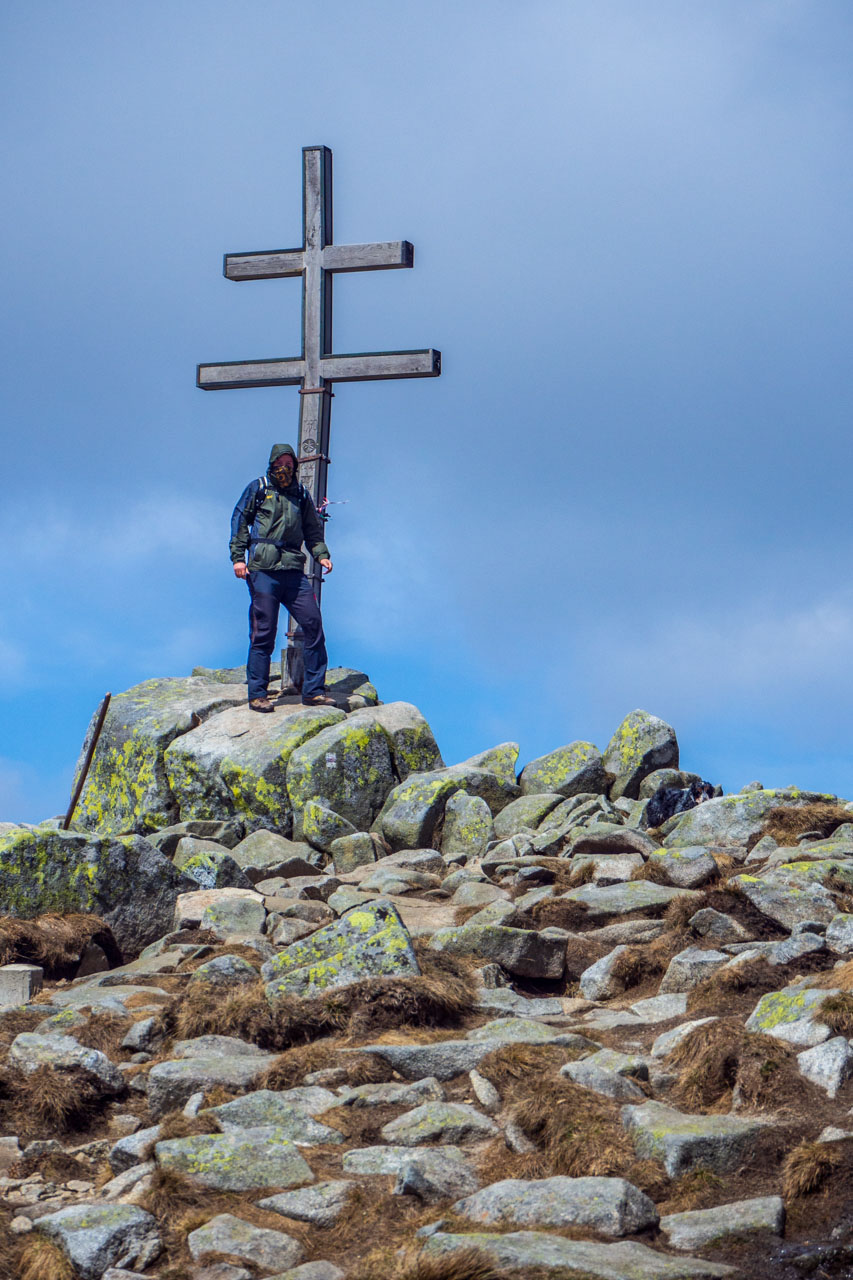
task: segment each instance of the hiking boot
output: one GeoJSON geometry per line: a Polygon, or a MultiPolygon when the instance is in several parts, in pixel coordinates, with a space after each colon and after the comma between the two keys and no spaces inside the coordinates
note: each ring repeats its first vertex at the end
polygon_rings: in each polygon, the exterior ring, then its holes
{"type": "Polygon", "coordinates": [[[308,706],[335,706],[337,705],[334,699],[323,692],[311,695],[303,695],[302,700],[302,704],[308,706]]]}
{"type": "Polygon", "coordinates": [[[263,696],[249,701],[249,709],[256,712],[265,713],[271,713],[275,710],[273,704],[267,696],[263,696]]]}

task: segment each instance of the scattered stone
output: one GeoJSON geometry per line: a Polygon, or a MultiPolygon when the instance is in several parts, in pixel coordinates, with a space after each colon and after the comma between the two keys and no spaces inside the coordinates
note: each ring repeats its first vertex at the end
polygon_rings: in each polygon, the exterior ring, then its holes
{"type": "Polygon", "coordinates": [[[618,973],[621,958],[630,948],[626,945],[620,945],[588,967],[580,976],[579,985],[581,993],[586,999],[598,1001],[620,994],[625,990],[626,982],[618,973]]]}
{"type": "Polygon", "coordinates": [[[220,1214],[187,1236],[187,1245],[193,1258],[198,1259],[210,1253],[221,1253],[235,1256],[261,1268],[266,1272],[279,1271],[299,1263],[304,1256],[304,1250],[298,1241],[284,1233],[255,1226],[245,1220],[230,1214],[220,1214]]]}
{"type": "Polygon", "coordinates": [[[643,1101],[647,1096],[637,1083],[637,1079],[648,1080],[648,1066],[645,1059],[608,1049],[602,1049],[583,1059],[568,1063],[560,1069],[560,1074],[569,1078],[579,1085],[619,1101],[643,1101]]]}
{"type": "Polygon", "coordinates": [[[484,799],[478,796],[470,796],[461,791],[449,798],[445,807],[444,822],[441,844],[441,851],[445,858],[473,860],[481,857],[495,833],[491,812],[484,799]]]}
{"type": "Polygon", "coordinates": [[[415,1149],[410,1146],[393,1146],[385,1145],[351,1150],[344,1153],[342,1164],[344,1173],[359,1175],[390,1175],[398,1177],[396,1194],[415,1194],[427,1200],[471,1194],[479,1188],[478,1178],[466,1163],[461,1151],[455,1146],[415,1149]],[[438,1190],[435,1196],[432,1189],[438,1190]]]}
{"type": "Polygon", "coordinates": [[[285,1094],[266,1089],[252,1092],[226,1103],[205,1110],[204,1115],[214,1117],[224,1133],[267,1127],[273,1128],[298,1146],[311,1146],[326,1143],[338,1144],[343,1141],[342,1133],[312,1118],[304,1109],[288,1101],[285,1094]]]}
{"type": "Polygon", "coordinates": [[[657,1226],[658,1214],[653,1202],[635,1186],[621,1178],[605,1177],[554,1177],[524,1182],[512,1179],[498,1182],[453,1204],[453,1212],[487,1225],[505,1221],[547,1227],[584,1226],[605,1235],[619,1237],[657,1226]]]}
{"type": "Polygon", "coordinates": [[[829,923],[826,930],[826,943],[830,950],[838,954],[845,955],[853,951],[853,914],[845,913],[839,913],[834,916],[829,923]]]}
{"type": "Polygon", "coordinates": [[[525,829],[533,830],[560,804],[564,797],[558,792],[547,792],[539,794],[525,794],[505,807],[494,819],[494,836],[499,840],[503,840],[525,829]]]}
{"type": "Polygon", "coordinates": [[[295,1144],[277,1127],[242,1128],[220,1135],[201,1135],[158,1142],[155,1147],[155,1158],[159,1168],[175,1170],[192,1180],[219,1190],[239,1191],[269,1187],[286,1187],[313,1181],[313,1174],[295,1144]]]}
{"type": "Polygon", "coordinates": [[[661,982],[659,990],[661,994],[685,992],[693,989],[729,961],[729,957],[724,953],[690,946],[673,957],[661,982]]]}
{"type": "Polygon", "coordinates": [[[696,889],[717,878],[719,874],[716,862],[704,846],[690,846],[668,849],[650,854],[649,861],[662,870],[671,884],[683,888],[696,889]]]}
{"type": "Polygon", "coordinates": [[[273,1280],[346,1280],[345,1273],[339,1268],[330,1262],[323,1260],[315,1260],[288,1270],[270,1279],[273,1280]]]}
{"type": "Polygon", "coordinates": [[[580,828],[572,841],[572,854],[574,858],[586,855],[603,855],[638,854],[643,858],[647,858],[657,853],[658,845],[646,834],[637,830],[620,826],[612,827],[607,824],[596,824],[596,826],[580,828]]]}
{"type": "Polygon", "coordinates": [[[634,881],[607,886],[587,884],[563,894],[562,898],[584,904],[590,916],[615,915],[650,909],[662,909],[677,897],[696,898],[702,896],[694,891],[659,885],[650,881],[634,881]]]}
{"type": "Polygon", "coordinates": [[[664,1058],[671,1052],[697,1027],[718,1021],[716,1017],[708,1017],[689,1021],[659,1035],[652,1044],[651,1056],[657,1059],[664,1058]]]}
{"type": "Polygon", "coordinates": [[[330,850],[336,874],[343,875],[353,871],[360,866],[372,864],[377,859],[377,846],[372,836],[367,831],[354,834],[333,840],[330,850]]]}
{"type": "Polygon", "coordinates": [[[155,1118],[184,1105],[191,1095],[199,1091],[205,1092],[217,1086],[232,1090],[249,1089],[256,1079],[275,1059],[275,1055],[261,1053],[255,1054],[229,1053],[175,1059],[155,1064],[148,1072],[148,1100],[151,1113],[155,1118]]]}
{"type": "Polygon", "coordinates": [[[413,1107],[424,1101],[444,1101],[445,1092],[438,1080],[433,1076],[411,1083],[372,1083],[342,1088],[339,1092],[339,1097],[330,1102],[328,1106],[345,1105],[355,1107],[367,1107],[393,1105],[413,1107]]]}
{"type": "Polygon", "coordinates": [[[100,1093],[105,1096],[122,1094],[125,1090],[125,1081],[119,1070],[103,1052],[82,1046],[70,1036],[52,1035],[39,1035],[35,1033],[20,1033],[13,1041],[8,1051],[7,1061],[9,1065],[29,1074],[44,1065],[60,1070],[79,1069],[95,1085],[100,1093]]]}
{"type": "Polygon", "coordinates": [[[574,1272],[598,1280],[666,1280],[713,1280],[717,1277],[736,1277],[735,1268],[691,1257],[674,1259],[637,1242],[628,1241],[606,1244],[575,1240],[536,1231],[527,1231],[498,1234],[485,1233],[453,1234],[438,1231],[424,1240],[423,1250],[429,1255],[445,1255],[475,1247],[498,1267],[523,1273],[537,1268],[552,1270],[559,1276],[571,1276],[574,1272]]]}
{"type": "Polygon", "coordinates": [[[418,1146],[434,1141],[453,1144],[471,1137],[485,1138],[495,1136],[499,1131],[495,1123],[469,1104],[438,1102],[427,1102],[398,1117],[384,1126],[381,1131],[383,1139],[388,1142],[406,1146],[418,1146]]]}
{"type": "Polygon", "coordinates": [[[191,979],[191,983],[205,983],[211,986],[232,987],[251,984],[257,981],[259,977],[258,971],[243,957],[235,955],[222,955],[204,963],[195,970],[191,979]]]}
{"type": "Polygon", "coordinates": [[[487,1113],[494,1114],[501,1109],[501,1098],[499,1092],[492,1083],[474,1068],[468,1073],[472,1089],[479,1103],[487,1113]]]}
{"type": "Polygon", "coordinates": [[[37,1230],[60,1245],[83,1280],[100,1280],[108,1267],[144,1267],[159,1256],[162,1248],[154,1216],[137,1207],[116,1204],[107,1206],[93,1205],[72,1206],[40,1218],[36,1224],[37,1230]]]}
{"type": "Polygon", "coordinates": [[[751,941],[751,934],[733,917],[710,908],[702,908],[689,919],[689,927],[696,933],[719,945],[751,941]]]}
{"type": "Polygon", "coordinates": [[[621,1113],[623,1124],[631,1134],[638,1155],[661,1160],[670,1177],[676,1177],[701,1164],[717,1172],[724,1172],[736,1166],[754,1138],[764,1126],[765,1121],[726,1115],[695,1115],[685,1114],[656,1101],[647,1101],[640,1106],[624,1106],[621,1113]]]}
{"type": "Polygon", "coordinates": [[[558,979],[563,975],[568,934],[560,929],[548,928],[538,931],[517,929],[495,924],[478,925],[470,921],[466,924],[455,928],[439,929],[434,933],[429,945],[432,949],[458,955],[473,955],[498,963],[511,973],[528,977],[558,979]]]}
{"type": "Polygon", "coordinates": [[[824,1090],[830,1099],[834,1099],[839,1089],[853,1073],[853,1050],[845,1037],[839,1035],[803,1051],[796,1056],[800,1073],[808,1080],[824,1090]]]}
{"type": "Polygon", "coordinates": [[[660,1229],[666,1235],[671,1246],[680,1249],[702,1249],[712,1245],[724,1245],[732,1236],[738,1239],[758,1233],[770,1234],[779,1236],[783,1234],[785,1215],[784,1203],[781,1197],[769,1196],[725,1204],[709,1209],[682,1212],[664,1216],[660,1221],[660,1229]]]}
{"type": "Polygon", "coordinates": [[[298,1221],[308,1222],[315,1226],[326,1227],[334,1225],[346,1208],[350,1193],[356,1184],[345,1179],[318,1183],[312,1186],[281,1193],[257,1202],[259,1208],[269,1210],[298,1221]]]}
{"type": "Polygon", "coordinates": [[[632,1013],[646,1023],[652,1024],[666,1021],[685,1015],[687,1008],[687,993],[673,993],[651,997],[634,1003],[629,1007],[632,1013]]]}
{"type": "Polygon", "coordinates": [[[817,801],[834,802],[835,797],[788,788],[725,796],[709,800],[682,814],[677,815],[665,825],[666,835],[664,843],[668,847],[703,845],[714,848],[745,847],[751,837],[760,835],[765,818],[771,809],[781,806],[801,807],[805,804],[817,801]]]}

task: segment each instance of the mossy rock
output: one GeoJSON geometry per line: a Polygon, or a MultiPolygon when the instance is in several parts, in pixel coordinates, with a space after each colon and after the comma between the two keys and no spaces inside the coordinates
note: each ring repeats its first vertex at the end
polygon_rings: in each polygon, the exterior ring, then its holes
{"type": "Polygon", "coordinates": [[[314,800],[307,800],[302,813],[302,833],[305,841],[323,852],[330,852],[333,844],[339,838],[349,837],[358,834],[352,824],[330,809],[314,800]]]}
{"type": "Polygon", "coordinates": [[[519,779],[522,792],[525,796],[530,795],[558,793],[567,798],[579,794],[604,794],[607,789],[607,781],[601,753],[591,742],[576,741],[529,762],[522,771],[519,779]]]}
{"type": "Polygon", "coordinates": [[[751,837],[758,836],[771,809],[782,806],[797,808],[812,802],[835,802],[835,796],[804,791],[792,787],[783,789],[763,790],[724,796],[710,800],[670,820],[663,828],[665,835],[664,844],[668,847],[703,845],[714,847],[739,846],[747,844],[751,837]]]}
{"type": "Polygon", "coordinates": [[[182,875],[154,846],[140,836],[105,837],[35,828],[23,828],[0,836],[0,897],[5,913],[22,918],[32,918],[50,912],[65,914],[77,912],[97,914],[109,925],[123,954],[134,954],[170,930],[177,896],[196,887],[195,882],[182,875]]]}
{"type": "Polygon", "coordinates": [[[159,1142],[155,1147],[155,1158],[158,1168],[176,1172],[194,1182],[220,1190],[239,1191],[272,1187],[284,1188],[313,1181],[313,1174],[296,1146],[281,1129],[273,1126],[260,1126],[219,1134],[205,1134],[159,1142]]]}
{"type": "Polygon", "coordinates": [[[491,813],[485,800],[477,796],[471,796],[458,791],[447,800],[441,844],[441,851],[444,857],[474,859],[481,857],[495,833],[491,813]]]}
{"type": "MultiPolygon", "coordinates": [[[[75,816],[76,826],[105,834],[133,831],[143,833],[168,826],[179,818],[177,805],[170,791],[163,758],[169,743],[224,708],[243,700],[246,695],[237,686],[222,684],[196,677],[152,679],[113,697],[75,816]]],[[[95,725],[93,716],[77,766],[78,774],[95,725]]]]}

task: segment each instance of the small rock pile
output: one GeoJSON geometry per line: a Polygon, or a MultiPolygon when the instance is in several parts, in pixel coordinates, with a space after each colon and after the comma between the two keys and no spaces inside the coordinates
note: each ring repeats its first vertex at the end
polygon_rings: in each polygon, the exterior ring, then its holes
{"type": "Polygon", "coordinates": [[[853,804],[833,796],[751,785],[647,829],[646,805],[660,786],[689,787],[672,727],[640,710],[627,716],[604,751],[578,741],[518,768],[518,747],[508,742],[448,768],[423,715],[407,703],[381,704],[364,673],[340,669],[330,677],[341,707],[312,709],[284,701],[272,717],[251,716],[239,672],[196,672],[186,680],[152,681],[115,699],[75,828],[0,823],[0,1157],[0,1275],[21,1280],[380,1280],[491,1280],[504,1276],[660,1280],[853,1274],[853,1115],[853,804]]]}

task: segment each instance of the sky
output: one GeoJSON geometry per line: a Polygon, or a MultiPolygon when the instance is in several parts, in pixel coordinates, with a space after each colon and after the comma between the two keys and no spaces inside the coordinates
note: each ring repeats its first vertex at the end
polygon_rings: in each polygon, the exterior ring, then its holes
{"type": "Polygon", "coordinates": [[[97,701],[147,678],[245,661],[247,591],[232,575],[227,547],[230,512],[244,485],[263,470],[272,441],[295,441],[299,399],[293,387],[204,393],[195,388],[195,364],[298,354],[300,290],[294,279],[234,284],[222,278],[223,253],[296,247],[301,240],[301,147],[325,143],[334,151],[335,241],[412,240],[414,270],[350,274],[335,281],[336,352],[437,347],[444,357],[440,379],[337,385],[332,420],[329,541],[336,567],[322,598],[331,662],[367,671],[384,701],[412,701],[427,715],[448,764],[507,739],[521,743],[520,764],[577,738],[605,745],[624,714],[643,707],[676,727],[683,766],[732,791],[755,779],[853,795],[853,601],[849,447],[852,403],[853,7],[845,0],[463,0],[323,0],[150,0],[140,3],[5,0],[0,10],[0,212],[3,484],[0,488],[0,820],[36,821],[65,809],[78,749],[97,701]]]}

